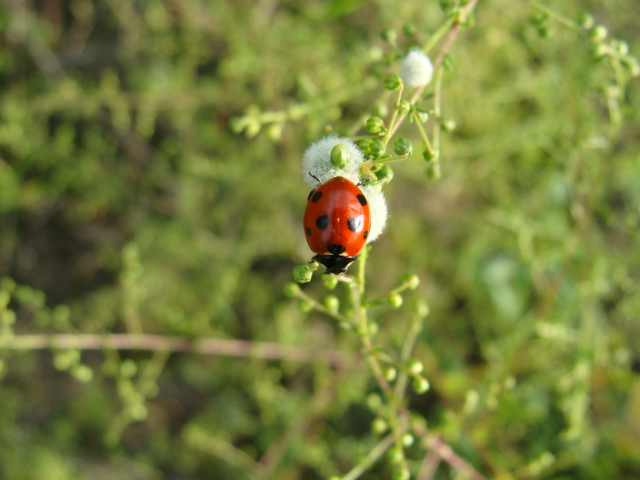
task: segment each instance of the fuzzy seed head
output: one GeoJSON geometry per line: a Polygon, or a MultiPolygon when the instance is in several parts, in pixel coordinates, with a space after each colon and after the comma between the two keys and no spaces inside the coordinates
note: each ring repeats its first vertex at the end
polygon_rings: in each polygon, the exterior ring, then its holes
{"type": "Polygon", "coordinates": [[[367,245],[377,239],[383,231],[386,225],[388,214],[387,204],[383,193],[375,188],[374,186],[362,186],[362,190],[370,205],[371,225],[370,232],[367,241],[367,245]]]}
{"type": "Polygon", "coordinates": [[[427,55],[418,50],[411,50],[403,59],[401,63],[401,73],[400,75],[404,84],[414,88],[417,87],[428,84],[431,80],[433,75],[433,66],[431,61],[427,55]]]}
{"type": "Polygon", "coordinates": [[[308,147],[303,156],[302,162],[303,176],[304,181],[311,187],[315,187],[317,182],[309,173],[315,175],[321,182],[325,182],[333,177],[340,176],[347,178],[357,184],[359,181],[359,171],[364,158],[357,146],[352,140],[346,137],[331,136],[327,136],[315,142],[308,147]],[[332,163],[331,158],[331,151],[339,144],[343,144],[346,150],[340,148],[344,155],[348,154],[350,160],[343,166],[338,166],[332,163]]]}

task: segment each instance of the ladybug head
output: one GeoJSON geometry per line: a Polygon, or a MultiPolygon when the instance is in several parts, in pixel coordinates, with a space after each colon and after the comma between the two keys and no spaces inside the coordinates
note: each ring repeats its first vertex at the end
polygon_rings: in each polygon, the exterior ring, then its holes
{"type": "Polygon", "coordinates": [[[334,255],[318,254],[313,257],[311,261],[316,261],[326,268],[325,274],[332,275],[345,274],[348,268],[355,260],[358,256],[334,255]]]}

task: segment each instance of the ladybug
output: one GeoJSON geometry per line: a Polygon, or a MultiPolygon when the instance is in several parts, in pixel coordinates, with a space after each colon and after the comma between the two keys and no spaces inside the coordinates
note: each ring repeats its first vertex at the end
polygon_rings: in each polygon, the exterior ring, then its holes
{"type": "MultiPolygon", "coordinates": [[[[349,179],[341,176],[336,176],[323,183],[319,183],[309,194],[303,222],[306,240],[312,252],[317,254],[311,259],[318,262],[326,268],[326,274],[344,274],[357,257],[364,247],[369,234],[371,222],[369,204],[361,189],[349,179]]],[[[316,176],[309,174],[314,178],[320,182],[316,176]]]]}

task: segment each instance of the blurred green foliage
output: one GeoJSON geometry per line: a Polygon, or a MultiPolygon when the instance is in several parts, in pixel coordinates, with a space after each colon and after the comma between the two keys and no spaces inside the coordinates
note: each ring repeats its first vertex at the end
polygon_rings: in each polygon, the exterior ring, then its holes
{"type": "MultiPolygon", "coordinates": [[[[8,0],[0,8],[0,335],[132,332],[241,339],[355,352],[357,340],[318,314],[305,315],[283,292],[293,266],[309,259],[300,224],[307,194],[298,163],[305,147],[331,127],[342,134],[384,110],[385,45],[378,34],[386,28],[397,29],[399,45],[423,44],[445,19],[439,2],[148,0],[48,0],[42,3],[8,0]]],[[[587,32],[571,28],[527,2],[500,0],[478,4],[473,26],[459,33],[444,74],[443,115],[456,121],[457,128],[441,138],[442,179],[429,183],[419,154],[397,166],[386,191],[391,215],[386,233],[374,245],[368,263],[370,295],[392,290],[408,272],[423,280],[400,310],[383,307],[371,314],[380,327],[377,339],[399,348],[412,301],[425,298],[431,310],[416,350],[432,388],[426,395],[409,397],[409,407],[461,456],[489,478],[640,478],[640,239],[640,91],[623,67],[598,56],[587,32]]],[[[366,368],[193,354],[66,350],[16,352],[0,351],[0,477],[4,479],[325,478],[350,471],[380,440],[371,430],[375,387],[366,368]]],[[[572,20],[588,12],[632,53],[640,51],[637,5],[616,1],[569,0],[553,7],[572,20]]],[[[361,478],[389,479],[388,461],[381,461],[361,478]]],[[[316,280],[304,290],[319,299],[327,293],[316,280]]],[[[418,443],[409,449],[415,470],[424,456],[418,443]]],[[[456,472],[443,464],[435,478],[452,478],[456,472]]],[[[404,124],[399,133],[419,143],[417,133],[404,124]]]]}

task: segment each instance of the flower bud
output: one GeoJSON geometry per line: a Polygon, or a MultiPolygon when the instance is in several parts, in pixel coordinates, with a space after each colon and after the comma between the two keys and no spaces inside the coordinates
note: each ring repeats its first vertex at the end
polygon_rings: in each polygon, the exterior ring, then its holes
{"type": "MultiPolygon", "coordinates": [[[[296,284],[298,283],[290,282],[285,285],[284,290],[285,295],[290,298],[296,298],[299,292],[300,292],[300,287],[296,284]]],[[[295,278],[295,274],[294,272],[294,276],[295,278]]]]}
{"type": "Polygon", "coordinates": [[[407,114],[409,113],[411,109],[411,105],[407,100],[403,99],[402,99],[398,102],[397,109],[399,114],[407,114]]]}
{"type": "Polygon", "coordinates": [[[440,121],[440,125],[443,130],[447,132],[451,132],[455,129],[457,125],[455,120],[451,118],[441,118],[440,121]]]}
{"type": "Polygon", "coordinates": [[[607,36],[608,35],[608,31],[606,27],[602,25],[597,25],[591,30],[590,35],[590,40],[593,42],[600,42],[604,40],[607,36]]]}
{"type": "Polygon", "coordinates": [[[380,35],[383,40],[388,43],[392,45],[396,45],[397,36],[396,32],[394,29],[388,28],[382,31],[380,35]]]}
{"type": "Polygon", "coordinates": [[[414,274],[408,274],[403,277],[403,283],[407,285],[407,288],[411,290],[415,290],[418,286],[420,282],[418,276],[414,274]]]}
{"type": "Polygon", "coordinates": [[[410,37],[416,34],[417,29],[415,25],[416,24],[407,24],[403,26],[403,32],[406,36],[410,37]]]}
{"type": "Polygon", "coordinates": [[[311,281],[312,276],[315,269],[308,265],[298,265],[293,268],[293,277],[295,282],[302,283],[307,283],[311,281]]]}
{"type": "Polygon", "coordinates": [[[403,297],[399,294],[396,293],[389,296],[388,300],[388,304],[393,308],[398,308],[402,305],[403,301],[403,297]]]}
{"type": "Polygon", "coordinates": [[[371,116],[366,121],[366,130],[371,133],[378,133],[382,131],[382,130],[386,130],[383,120],[379,117],[375,116],[371,116]]]}
{"type": "Polygon", "coordinates": [[[330,155],[330,162],[335,166],[339,168],[343,168],[350,162],[351,156],[346,145],[341,143],[339,143],[332,148],[330,155]]]}
{"type": "Polygon", "coordinates": [[[579,17],[578,22],[581,26],[583,28],[587,30],[591,29],[594,25],[595,24],[595,20],[593,16],[588,13],[584,13],[579,17]]]}
{"type": "Polygon", "coordinates": [[[395,380],[397,375],[397,371],[396,369],[392,367],[387,367],[384,372],[384,376],[387,381],[391,382],[395,380]]]}
{"type": "Polygon", "coordinates": [[[396,75],[387,78],[384,82],[384,87],[389,90],[392,91],[397,91],[401,89],[403,83],[400,77],[396,75]]]}
{"type": "Polygon", "coordinates": [[[334,295],[327,295],[324,299],[324,305],[329,311],[334,313],[338,312],[340,303],[338,298],[334,295]]]}
{"type": "Polygon", "coordinates": [[[313,304],[307,300],[300,300],[299,304],[298,305],[300,310],[304,313],[308,313],[312,311],[313,309],[313,304]]]}
{"type": "Polygon", "coordinates": [[[425,149],[423,152],[423,158],[428,162],[434,162],[438,159],[439,153],[437,150],[433,150],[425,149]]]}
{"type": "Polygon", "coordinates": [[[409,156],[413,154],[413,147],[412,142],[408,139],[402,137],[398,137],[395,141],[394,146],[394,153],[399,156],[409,156]]]}
{"type": "Polygon", "coordinates": [[[381,435],[387,431],[388,430],[388,426],[387,422],[383,419],[379,417],[376,417],[372,423],[371,425],[371,429],[373,433],[377,435],[381,435]]]}
{"type": "Polygon", "coordinates": [[[412,382],[412,386],[414,390],[417,394],[422,394],[429,390],[430,386],[428,381],[423,377],[419,376],[415,376],[412,382]]]}
{"type": "Polygon", "coordinates": [[[410,374],[415,375],[422,373],[424,367],[423,366],[422,362],[416,359],[412,359],[408,362],[407,366],[407,370],[410,374]]]}
{"type": "Polygon", "coordinates": [[[438,180],[441,176],[441,171],[439,163],[435,162],[432,162],[427,169],[427,178],[432,181],[434,181],[438,180]]]}

